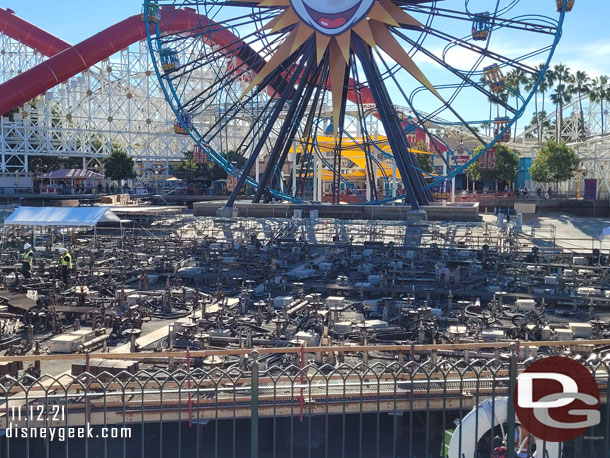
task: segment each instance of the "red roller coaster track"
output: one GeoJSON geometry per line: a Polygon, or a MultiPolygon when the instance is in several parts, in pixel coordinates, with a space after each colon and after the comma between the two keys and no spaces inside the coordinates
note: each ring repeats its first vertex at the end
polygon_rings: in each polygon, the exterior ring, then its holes
{"type": "MultiPolygon", "coordinates": [[[[0,114],[5,114],[52,88],[136,42],[143,40],[147,35],[145,25],[139,15],[134,15],[73,46],[56,39],[52,47],[47,47],[47,53],[58,52],[44,62],[0,85],[0,114]]],[[[196,12],[186,9],[175,10],[173,15],[164,15],[172,19],[161,22],[160,27],[168,33],[216,25],[211,21],[200,17],[196,12]]],[[[38,50],[43,34],[50,35],[30,24],[33,34],[13,33],[15,21],[9,23],[6,34],[31,46],[38,50]]],[[[213,41],[221,47],[226,47],[232,44],[239,46],[243,43],[226,29],[214,26],[213,41]]],[[[13,15],[14,20],[20,19],[13,15]]]]}
{"type": "MultiPolygon", "coordinates": [[[[44,62],[28,70],[0,86],[0,114],[5,114],[61,83],[116,53],[130,45],[146,38],[146,29],[140,15],[134,15],[73,46],[19,18],[11,10],[0,10],[0,29],[9,36],[48,56],[52,56],[44,62]]],[[[175,9],[172,15],[165,14],[160,26],[166,32],[170,33],[202,27],[214,29],[209,38],[216,44],[230,52],[245,44],[230,31],[219,26],[214,22],[190,9],[175,9]]],[[[372,97],[367,88],[361,88],[361,97],[365,103],[372,103],[372,97]]],[[[355,94],[351,90],[349,96],[350,100],[356,100],[355,94]]]]}
{"type": "Polygon", "coordinates": [[[0,8],[0,30],[6,35],[35,50],[45,56],[50,57],[55,55],[71,46],[70,44],[15,15],[14,10],[0,8]]]}

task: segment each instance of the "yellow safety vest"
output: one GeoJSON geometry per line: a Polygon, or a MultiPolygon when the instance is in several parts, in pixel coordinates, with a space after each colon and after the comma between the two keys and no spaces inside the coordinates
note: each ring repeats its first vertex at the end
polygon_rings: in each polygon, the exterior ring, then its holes
{"type": "Polygon", "coordinates": [[[72,262],[70,253],[66,253],[62,258],[61,260],[61,264],[62,266],[66,265],[70,268],[68,269],[72,269],[72,262]]]}
{"type": "Polygon", "coordinates": [[[30,249],[29,249],[24,253],[23,257],[23,261],[26,263],[30,263],[29,264],[31,267],[33,263],[33,251],[30,249]]]}

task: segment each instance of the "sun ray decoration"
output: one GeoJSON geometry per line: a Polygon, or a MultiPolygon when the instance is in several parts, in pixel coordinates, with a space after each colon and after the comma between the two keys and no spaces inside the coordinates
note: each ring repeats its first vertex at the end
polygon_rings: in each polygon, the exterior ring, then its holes
{"type": "MultiPolygon", "coordinates": [[[[352,44],[351,37],[352,33],[360,37],[368,45],[374,48],[379,47],[397,62],[418,81],[427,88],[441,100],[441,96],[427,78],[388,30],[388,26],[397,26],[421,30],[424,26],[389,0],[359,2],[360,5],[371,3],[370,8],[359,18],[354,18],[358,11],[352,16],[353,26],[344,30],[345,26],[330,29],[332,21],[341,22],[344,18],[335,19],[319,18],[317,23],[327,30],[325,34],[314,29],[310,8],[301,1],[294,1],[295,5],[303,5],[303,10],[308,12],[306,22],[302,22],[294,8],[287,5],[286,0],[261,0],[252,2],[261,7],[287,7],[284,11],[266,24],[264,29],[270,29],[270,33],[276,33],[293,25],[292,30],[273,56],[245,90],[244,95],[261,82],[290,55],[294,53],[309,39],[315,39],[317,54],[319,63],[328,48],[330,52],[332,104],[333,108],[333,126],[339,126],[339,117],[343,94],[342,82],[349,60],[352,44]],[[342,30],[333,34],[332,30],[342,30]]],[[[334,134],[337,140],[339,129],[335,129],[334,134]]]]}
{"type": "Polygon", "coordinates": [[[236,183],[226,205],[230,208],[246,184],[255,189],[254,202],[276,198],[294,201],[320,200],[338,203],[351,193],[353,202],[382,203],[402,199],[415,210],[431,201],[431,191],[446,192],[446,180],[464,172],[469,165],[480,159],[499,141],[510,139],[510,131],[536,92],[544,73],[533,66],[532,59],[545,63],[545,71],[558,42],[567,8],[566,0],[556,20],[550,17],[554,5],[523,0],[494,0],[495,10],[484,12],[470,10],[476,1],[450,0],[187,0],[145,0],[143,15],[153,62],[163,91],[177,115],[176,132],[190,135],[199,149],[228,172],[236,183]],[[512,70],[533,78],[528,94],[512,91],[507,77],[512,70]],[[539,48],[525,54],[497,44],[506,42],[533,43],[539,48]],[[434,157],[432,171],[423,171],[419,161],[427,153],[434,157]],[[439,131],[459,139],[459,145],[449,145],[439,131]],[[170,33],[167,27],[169,21],[178,21],[184,28],[173,26],[170,33]],[[240,166],[234,161],[236,154],[247,159],[240,166]],[[425,142],[429,151],[418,149],[420,140],[425,142]],[[283,167],[292,163],[290,175],[283,167]]]}

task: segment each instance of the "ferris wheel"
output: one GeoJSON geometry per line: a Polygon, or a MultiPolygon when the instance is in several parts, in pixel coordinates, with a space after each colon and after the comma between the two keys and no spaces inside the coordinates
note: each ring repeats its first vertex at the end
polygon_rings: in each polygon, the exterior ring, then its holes
{"type": "Polygon", "coordinates": [[[146,24],[152,60],[163,91],[177,117],[175,132],[191,136],[196,146],[237,181],[226,206],[232,206],[239,193],[249,188],[255,202],[275,197],[283,200],[382,203],[403,199],[415,210],[432,201],[432,191],[466,170],[474,162],[490,156],[496,143],[509,141],[511,129],[537,91],[559,41],[565,14],[573,7],[574,0],[331,0],[149,0],[144,3],[142,17],[146,24]],[[430,156],[433,168],[426,171],[418,156],[430,156]],[[235,125],[242,126],[236,139],[231,133],[235,125]],[[517,85],[509,83],[509,77],[518,79],[517,85]]]}

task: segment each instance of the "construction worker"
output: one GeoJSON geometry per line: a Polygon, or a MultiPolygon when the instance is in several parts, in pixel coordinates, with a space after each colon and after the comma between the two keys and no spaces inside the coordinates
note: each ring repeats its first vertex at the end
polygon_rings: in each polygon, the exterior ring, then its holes
{"type": "Polygon", "coordinates": [[[28,242],[24,246],[24,252],[22,262],[22,267],[21,272],[25,279],[31,279],[31,270],[33,262],[34,254],[32,247],[28,242]]]}
{"type": "Polygon", "coordinates": [[[68,285],[70,273],[72,269],[72,260],[71,255],[66,248],[60,248],[61,257],[62,279],[65,284],[68,285]]]}

